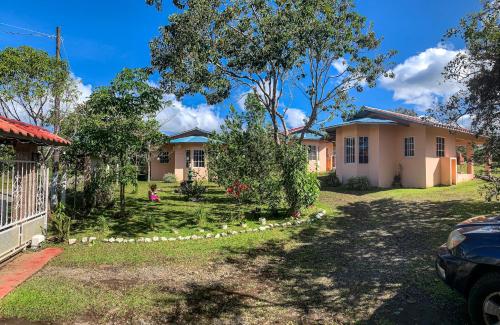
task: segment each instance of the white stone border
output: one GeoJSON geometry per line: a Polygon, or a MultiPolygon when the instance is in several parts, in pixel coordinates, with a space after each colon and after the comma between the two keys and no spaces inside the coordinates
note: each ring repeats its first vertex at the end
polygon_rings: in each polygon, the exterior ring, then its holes
{"type": "MultiPolygon", "coordinates": [[[[140,237],[136,239],[132,238],[128,239],[119,237],[117,238],[112,237],[102,239],[102,242],[109,243],[144,243],[174,241],[196,240],[201,239],[216,239],[240,234],[270,230],[274,228],[284,228],[298,226],[304,223],[310,223],[321,219],[325,216],[326,212],[325,210],[321,210],[311,217],[306,219],[299,219],[292,221],[263,225],[257,228],[246,229],[238,231],[234,230],[227,232],[215,233],[217,234],[208,233],[204,235],[195,235],[171,237],[160,237],[156,236],[152,237],[140,237]]],[[[89,244],[97,241],[97,237],[82,237],[80,241],[83,244],[89,244]]],[[[79,241],[74,238],[68,240],[68,244],[71,245],[75,244],[79,241]]],[[[265,224],[265,222],[260,221],[265,224]]]]}

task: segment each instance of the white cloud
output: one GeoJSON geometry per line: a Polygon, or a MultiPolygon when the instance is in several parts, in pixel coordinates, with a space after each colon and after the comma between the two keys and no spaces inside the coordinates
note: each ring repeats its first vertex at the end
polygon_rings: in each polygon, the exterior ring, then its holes
{"type": "Polygon", "coordinates": [[[344,58],[340,58],[336,60],[332,63],[332,64],[336,70],[340,73],[342,73],[346,70],[348,66],[346,61],[344,58]]]}
{"type": "Polygon", "coordinates": [[[472,121],[472,115],[467,114],[461,117],[457,120],[457,124],[462,127],[467,129],[471,129],[472,121]]]}
{"type": "Polygon", "coordinates": [[[88,99],[92,92],[92,86],[89,84],[84,84],[81,78],[72,74],[71,76],[73,79],[76,85],[78,92],[78,94],[77,103],[80,104],[84,102],[88,99]]]}
{"type": "Polygon", "coordinates": [[[303,111],[299,109],[289,108],[286,112],[286,121],[288,126],[292,128],[303,126],[307,117],[303,111]]]}
{"type": "Polygon", "coordinates": [[[408,104],[412,104],[421,110],[429,108],[439,99],[446,99],[460,89],[460,85],[456,82],[444,80],[442,73],[445,67],[460,51],[456,51],[439,44],[434,48],[430,48],[414,56],[410,57],[393,69],[394,78],[389,78],[381,77],[381,83],[382,87],[394,91],[393,99],[397,100],[401,100],[408,104]]]}
{"type": "Polygon", "coordinates": [[[223,122],[223,120],[216,112],[214,106],[203,104],[198,105],[194,107],[190,107],[177,100],[174,95],[166,95],[165,97],[170,103],[164,107],[162,111],[157,116],[162,131],[170,132],[174,133],[181,132],[197,127],[206,131],[218,130],[223,122]]]}

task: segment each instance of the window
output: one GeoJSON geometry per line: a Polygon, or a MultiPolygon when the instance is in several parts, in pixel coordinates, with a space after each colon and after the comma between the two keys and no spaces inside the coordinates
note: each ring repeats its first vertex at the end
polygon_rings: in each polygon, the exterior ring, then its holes
{"type": "Polygon", "coordinates": [[[194,167],[205,167],[204,150],[194,150],[193,153],[193,159],[194,167]]]}
{"type": "Polygon", "coordinates": [[[186,168],[189,168],[191,165],[191,155],[190,150],[186,150],[186,168]]]}
{"type": "Polygon", "coordinates": [[[168,152],[165,152],[163,151],[158,154],[158,159],[161,164],[167,164],[169,161],[169,156],[168,152]]]}
{"type": "Polygon", "coordinates": [[[359,148],[358,152],[359,156],[358,162],[361,164],[365,164],[368,163],[368,137],[359,137],[359,148]]]}
{"type": "Polygon", "coordinates": [[[317,146],[313,145],[308,145],[308,160],[312,160],[314,161],[318,160],[317,157],[317,146]]]}
{"type": "Polygon", "coordinates": [[[346,137],[348,138],[344,138],[344,162],[347,163],[354,163],[355,161],[355,139],[352,137],[346,137]]]}
{"type": "Polygon", "coordinates": [[[436,156],[439,157],[444,157],[445,155],[445,138],[439,137],[437,137],[436,140],[436,156]]]}
{"type": "Polygon", "coordinates": [[[407,137],[405,138],[404,139],[404,153],[405,157],[413,157],[414,155],[414,137],[407,137]]]}

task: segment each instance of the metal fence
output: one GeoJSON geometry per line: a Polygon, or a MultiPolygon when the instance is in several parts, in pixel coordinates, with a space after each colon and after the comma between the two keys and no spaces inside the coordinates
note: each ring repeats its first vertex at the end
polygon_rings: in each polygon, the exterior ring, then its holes
{"type": "Polygon", "coordinates": [[[48,207],[48,187],[49,181],[48,168],[44,165],[37,162],[29,161],[0,161],[0,171],[1,175],[0,192],[0,260],[5,259],[28,245],[33,235],[42,233],[42,229],[46,228],[48,207]]]}

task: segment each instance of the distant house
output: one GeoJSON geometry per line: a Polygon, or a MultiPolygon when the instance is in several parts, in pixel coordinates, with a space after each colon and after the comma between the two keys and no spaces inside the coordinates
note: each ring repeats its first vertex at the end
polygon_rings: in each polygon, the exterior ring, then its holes
{"type": "Polygon", "coordinates": [[[339,124],[325,129],[335,141],[336,147],[336,174],[344,184],[350,177],[361,176],[367,176],[372,186],[383,187],[391,187],[395,176],[400,174],[402,185],[406,187],[425,188],[437,185],[451,185],[474,178],[474,171],[472,159],[473,144],[483,144],[486,139],[476,137],[471,131],[461,127],[440,123],[431,119],[422,118],[369,107],[366,107],[351,119],[339,124]],[[457,172],[457,149],[461,146],[465,147],[468,160],[467,173],[461,174],[457,172]]]}
{"type": "MultiPolygon", "coordinates": [[[[162,180],[164,175],[168,173],[175,174],[178,181],[186,180],[188,175],[189,168],[191,167],[197,177],[201,179],[206,179],[208,175],[209,164],[205,146],[208,141],[209,132],[196,128],[191,130],[170,136],[169,141],[160,147],[158,151],[151,152],[150,162],[151,174],[151,180],[156,181],[162,180]]],[[[308,149],[308,155],[310,170],[319,172],[331,170],[333,167],[333,143],[325,138],[326,135],[315,131],[305,134],[303,143],[308,149]]],[[[290,129],[290,133],[297,136],[302,128],[290,129]]]]}

